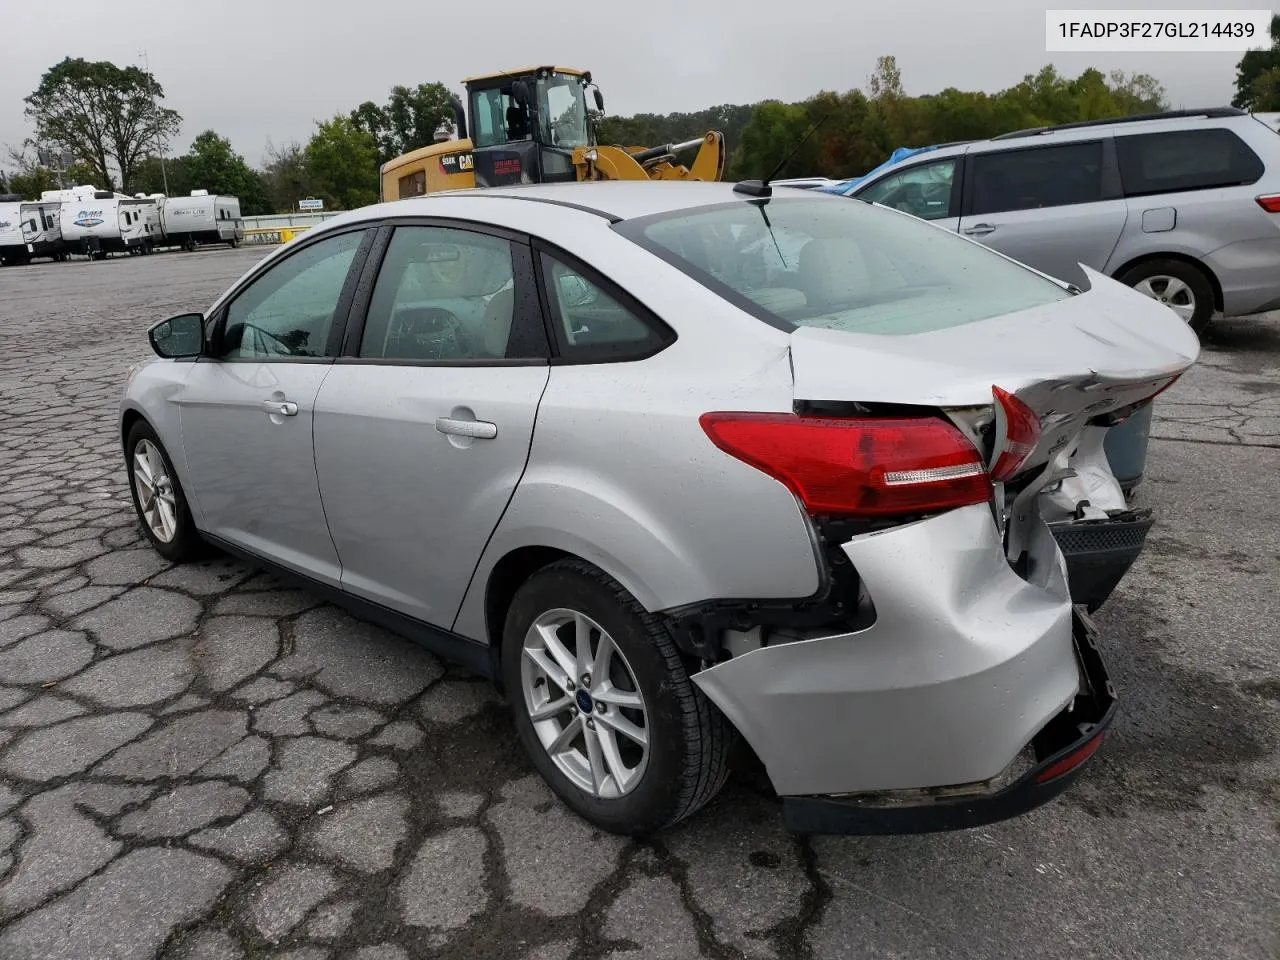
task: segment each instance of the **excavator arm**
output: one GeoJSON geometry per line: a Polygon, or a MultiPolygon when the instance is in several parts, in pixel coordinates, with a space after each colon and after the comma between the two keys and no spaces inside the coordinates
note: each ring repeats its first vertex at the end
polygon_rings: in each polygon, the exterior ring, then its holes
{"type": "Polygon", "coordinates": [[[710,131],[704,137],[676,144],[671,144],[645,149],[628,149],[618,146],[597,146],[575,150],[573,160],[579,180],[678,180],[719,181],[723,173],[725,153],[722,133],[710,131]],[[687,167],[677,162],[677,154],[695,147],[699,148],[693,162],[687,167]]]}

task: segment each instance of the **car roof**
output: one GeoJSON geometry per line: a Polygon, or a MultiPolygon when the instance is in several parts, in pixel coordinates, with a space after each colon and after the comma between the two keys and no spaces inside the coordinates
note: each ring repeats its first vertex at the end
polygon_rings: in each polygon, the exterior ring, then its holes
{"type": "MultiPolygon", "coordinates": [[[[387,213],[387,207],[395,206],[398,215],[431,215],[433,202],[438,198],[486,200],[496,198],[553,204],[566,211],[577,211],[583,215],[608,219],[614,222],[737,201],[745,202],[754,198],[733,192],[734,183],[694,181],[646,181],[600,181],[510,186],[447,191],[363,208],[361,219],[371,219],[387,213]]],[[[799,188],[779,186],[774,196],[813,197],[814,193],[799,188]]],[[[476,212],[481,213],[485,208],[478,206],[476,212]]]]}

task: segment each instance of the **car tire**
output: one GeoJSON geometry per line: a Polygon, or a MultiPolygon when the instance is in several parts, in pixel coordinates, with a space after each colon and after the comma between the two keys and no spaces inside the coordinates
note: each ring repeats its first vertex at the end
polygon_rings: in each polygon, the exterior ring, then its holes
{"type": "Polygon", "coordinates": [[[182,488],[169,457],[152,428],[144,421],[139,420],[130,428],[125,445],[127,470],[132,502],[144,533],[155,550],[167,560],[179,563],[198,558],[208,551],[196,528],[182,488]],[[144,463],[150,471],[150,477],[143,476],[144,463]]]}
{"type": "Polygon", "coordinates": [[[505,621],[502,640],[503,677],[517,732],[526,753],[553,791],[576,813],[607,832],[629,836],[644,836],[688,817],[712,799],[726,781],[730,750],[737,736],[731,724],[694,684],[669,630],[613,579],[584,561],[564,559],[539,570],[516,591],[505,621]],[[579,675],[560,683],[543,665],[560,666],[546,637],[549,631],[560,644],[559,651],[579,675]],[[575,659],[577,638],[585,634],[588,660],[575,659]],[[593,666],[602,673],[585,686],[582,681],[593,666]],[[612,642],[613,655],[599,660],[606,641],[612,642]],[[643,747],[630,734],[643,731],[643,747]],[[565,747],[556,757],[550,751],[559,743],[565,747]],[[579,724],[570,739],[565,728],[579,724]]]}
{"type": "Polygon", "coordinates": [[[1170,307],[1188,306],[1192,308],[1187,316],[1182,309],[1178,311],[1194,332],[1200,334],[1207,328],[1212,319],[1215,307],[1214,290],[1209,278],[1201,268],[1182,260],[1164,259],[1144,262],[1124,272],[1118,279],[1123,283],[1155,299],[1166,302],[1162,294],[1171,293],[1168,299],[1170,307]]]}

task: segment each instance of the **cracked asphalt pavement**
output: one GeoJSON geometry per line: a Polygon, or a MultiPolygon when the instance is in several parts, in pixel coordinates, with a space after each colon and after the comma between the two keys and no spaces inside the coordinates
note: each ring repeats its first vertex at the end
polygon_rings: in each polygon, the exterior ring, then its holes
{"type": "Polygon", "coordinates": [[[173,568],[146,547],[129,503],[114,414],[128,366],[150,355],[143,332],[155,318],[204,307],[263,252],[241,248],[0,270],[0,954],[5,960],[143,958],[520,958],[538,960],[731,958],[1280,957],[1280,481],[1280,316],[1220,321],[1207,336],[1202,363],[1159,400],[1142,500],[1159,514],[1143,557],[1098,617],[1122,707],[1115,729],[1080,784],[1062,799],[1017,821],[950,835],[799,840],[780,829],[776,802],[756,771],[737,774],[719,799],[690,822],[649,843],[633,843],[596,832],[557,803],[521,756],[501,703],[488,689],[410,644],[228,558],[173,568]]]}

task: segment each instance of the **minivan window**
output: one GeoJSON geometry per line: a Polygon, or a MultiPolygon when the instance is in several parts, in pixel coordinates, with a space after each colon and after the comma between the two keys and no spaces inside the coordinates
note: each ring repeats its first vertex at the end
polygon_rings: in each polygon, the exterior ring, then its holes
{"type": "Polygon", "coordinates": [[[1263,175],[1264,167],[1257,155],[1231,130],[1219,128],[1121,136],[1116,139],[1117,155],[1126,196],[1138,196],[1254,183],[1263,175]]]}
{"type": "Polygon", "coordinates": [[[951,208],[952,187],[956,166],[954,158],[916,165],[906,170],[885,177],[856,194],[860,199],[892,207],[926,220],[946,218],[955,215],[951,208]]]}
{"type": "Polygon", "coordinates": [[[1102,197],[1103,148],[1101,140],[1019,150],[975,154],[971,157],[972,189],[969,212],[974,215],[1051,207],[1101,201],[1102,197]]]}
{"type": "Polygon", "coordinates": [[[1064,299],[1069,295],[1063,287],[987,249],[936,226],[856,200],[833,197],[738,202],[624,221],[614,228],[759,319],[785,330],[806,326],[882,335],[907,335],[958,326],[1064,299]]]}

